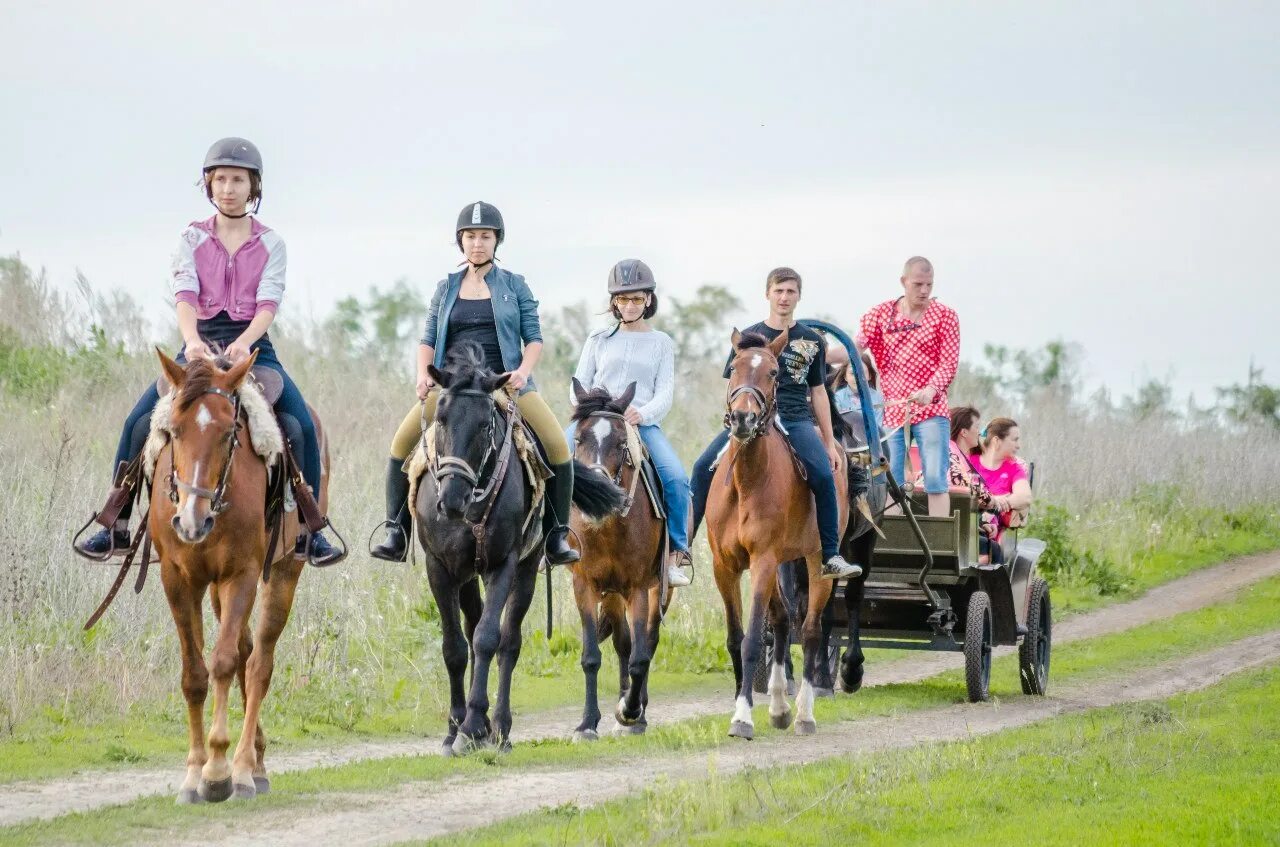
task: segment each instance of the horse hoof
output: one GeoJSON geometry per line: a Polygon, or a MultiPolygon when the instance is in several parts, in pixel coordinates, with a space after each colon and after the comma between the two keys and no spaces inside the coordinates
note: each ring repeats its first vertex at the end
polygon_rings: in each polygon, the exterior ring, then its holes
{"type": "Polygon", "coordinates": [[[813,691],[815,698],[834,697],[835,692],[833,688],[823,687],[814,687],[813,691]]]}
{"type": "Polygon", "coordinates": [[[754,729],[753,725],[742,721],[732,721],[728,736],[745,740],[753,740],[754,734],[754,729]]]}
{"type": "Polygon", "coordinates": [[[202,803],[204,801],[199,792],[195,789],[183,789],[178,794],[176,799],[177,805],[193,805],[202,803]]]}
{"type": "Polygon", "coordinates": [[[454,750],[454,745],[457,739],[447,739],[442,742],[440,753],[444,758],[451,758],[457,755],[454,750]]]}
{"type": "Polygon", "coordinates": [[[794,731],[797,736],[804,736],[815,735],[817,731],[816,721],[800,720],[795,723],[794,731]]]}
{"type": "Polygon", "coordinates": [[[844,693],[856,693],[862,686],[864,674],[862,665],[858,665],[855,669],[845,669],[840,675],[841,689],[844,693]]]}
{"type": "Polygon", "coordinates": [[[627,718],[623,704],[620,702],[615,711],[615,719],[619,725],[628,727],[634,725],[643,718],[644,714],[643,710],[633,718],[627,718]]]}
{"type": "Polygon", "coordinates": [[[268,777],[255,775],[253,778],[255,790],[258,795],[264,795],[270,793],[270,781],[268,777]]]}
{"type": "Polygon", "coordinates": [[[234,783],[233,787],[232,800],[253,800],[257,795],[256,785],[252,784],[248,784],[234,783]]]}
{"type": "Polygon", "coordinates": [[[638,721],[629,725],[618,724],[613,731],[614,737],[633,736],[644,735],[648,727],[646,723],[638,721]]]}
{"type": "Polygon", "coordinates": [[[490,745],[486,737],[472,738],[460,733],[453,743],[452,748],[453,754],[457,756],[462,756],[485,749],[490,745]]]}
{"type": "Polygon", "coordinates": [[[792,713],[789,709],[788,711],[778,715],[770,714],[770,721],[772,728],[780,730],[784,730],[791,726],[792,718],[792,713]]]}
{"type": "Polygon", "coordinates": [[[229,776],[224,779],[211,782],[203,779],[199,783],[199,794],[204,801],[217,803],[225,801],[233,794],[233,779],[229,776]]]}
{"type": "Polygon", "coordinates": [[[579,729],[574,732],[572,739],[573,743],[588,742],[593,742],[598,740],[599,736],[597,731],[593,729],[589,729],[583,730],[579,729]]]}

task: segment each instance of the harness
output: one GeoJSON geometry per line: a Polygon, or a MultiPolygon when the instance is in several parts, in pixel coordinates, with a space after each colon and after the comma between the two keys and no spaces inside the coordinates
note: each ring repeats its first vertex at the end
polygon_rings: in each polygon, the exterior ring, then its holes
{"type": "MultiPolygon", "coordinates": [[[[775,380],[773,395],[767,398],[763,391],[751,384],[740,385],[728,391],[726,399],[726,410],[723,420],[725,428],[729,428],[730,419],[733,403],[743,395],[749,396],[762,410],[756,425],[745,439],[732,439],[738,443],[738,449],[730,455],[723,485],[727,487],[732,485],[732,472],[733,466],[743,449],[757,438],[765,434],[776,416],[776,395],[777,385],[775,380]]],[[[789,438],[784,436],[783,440],[801,478],[807,481],[809,475],[789,438]]]]}
{"type": "MultiPolygon", "coordinates": [[[[610,474],[605,466],[598,464],[594,464],[589,467],[609,478],[620,487],[624,487],[623,480],[624,467],[631,467],[633,472],[630,483],[626,485],[626,495],[622,509],[617,513],[622,517],[627,517],[634,503],[635,494],[640,478],[643,474],[641,465],[643,460],[643,456],[634,456],[631,447],[631,440],[629,436],[625,439],[622,447],[624,460],[615,474],[610,474]]],[[[629,426],[624,415],[606,410],[601,410],[588,415],[582,422],[593,417],[623,421],[625,426],[629,426]]]]}

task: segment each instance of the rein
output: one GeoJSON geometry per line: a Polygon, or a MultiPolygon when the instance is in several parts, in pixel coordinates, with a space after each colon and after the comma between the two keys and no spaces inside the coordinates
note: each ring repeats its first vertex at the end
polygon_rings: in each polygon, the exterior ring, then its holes
{"type": "Polygon", "coordinates": [[[204,394],[212,394],[224,397],[232,404],[234,427],[228,445],[225,461],[214,489],[205,489],[186,482],[179,477],[175,465],[171,463],[169,478],[169,499],[176,506],[179,501],[179,491],[201,498],[209,499],[211,503],[211,511],[215,516],[221,514],[228,505],[225,495],[230,476],[235,451],[240,443],[239,439],[241,403],[238,395],[216,387],[212,387],[205,390],[204,394]]]}

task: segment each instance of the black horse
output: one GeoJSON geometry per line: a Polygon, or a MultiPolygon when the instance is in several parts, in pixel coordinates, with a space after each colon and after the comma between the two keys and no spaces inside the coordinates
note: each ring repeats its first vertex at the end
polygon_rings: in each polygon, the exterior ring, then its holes
{"type": "MultiPolygon", "coordinates": [[[[512,720],[510,699],[512,674],[521,649],[521,626],[532,600],[545,533],[532,483],[514,448],[515,399],[493,394],[507,384],[511,374],[495,374],[484,365],[481,347],[468,341],[451,351],[444,369],[428,368],[431,376],[441,388],[436,410],[433,461],[416,494],[415,508],[430,586],[441,617],[443,658],[450,678],[450,718],[442,752],[448,756],[492,743],[508,748],[512,720]],[[489,717],[488,673],[495,653],[498,657],[499,683],[492,724],[489,717]],[[472,665],[470,693],[464,700],[463,683],[469,657],[472,665]]],[[[609,480],[577,463],[573,502],[584,514],[600,517],[620,507],[625,494],[609,480]]]]}

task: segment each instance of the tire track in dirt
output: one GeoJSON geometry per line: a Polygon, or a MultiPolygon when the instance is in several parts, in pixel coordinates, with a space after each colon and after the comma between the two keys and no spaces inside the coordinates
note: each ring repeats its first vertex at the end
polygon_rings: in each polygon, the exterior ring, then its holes
{"type": "MultiPolygon", "coordinates": [[[[1119,632],[1233,598],[1241,589],[1280,572],[1280,554],[1270,553],[1238,558],[1213,567],[1202,569],[1153,589],[1138,598],[1079,615],[1055,624],[1053,641],[1057,644],[1119,632]]],[[[14,783],[0,786],[0,826],[131,802],[147,795],[175,794],[184,774],[179,756],[172,767],[87,772],[64,778],[14,783]]],[[[429,755],[438,752],[439,737],[360,743],[273,755],[268,751],[268,766],[273,774],[409,755],[429,755]]],[[[867,663],[866,686],[916,682],[963,664],[963,656],[955,653],[927,653],[883,664],[867,663]]],[[[730,713],[733,701],[731,675],[726,671],[723,690],[701,696],[662,700],[660,694],[649,710],[650,725],[674,723],[710,714],[730,713]]],[[[581,707],[576,705],[522,715],[517,710],[512,742],[568,738],[581,717],[581,707]]],[[[614,725],[611,717],[603,718],[601,732],[610,731],[614,725]]],[[[997,648],[997,655],[1012,652],[1012,648],[997,648]]]]}
{"type": "Polygon", "coordinates": [[[982,736],[1059,716],[1123,703],[1164,698],[1205,688],[1235,673],[1280,662],[1280,634],[1278,630],[1124,676],[1068,687],[1060,696],[1015,698],[995,704],[964,704],[883,718],[848,721],[822,726],[815,737],[776,736],[713,751],[585,767],[514,772],[487,780],[450,780],[416,783],[385,792],[327,798],[326,809],[293,810],[253,821],[251,832],[244,821],[215,821],[208,824],[192,847],[216,843],[223,847],[264,844],[309,847],[317,843],[340,843],[350,847],[368,847],[445,835],[571,801],[581,808],[642,792],[657,780],[676,782],[728,776],[755,765],[794,766],[828,759],[982,736]]]}

